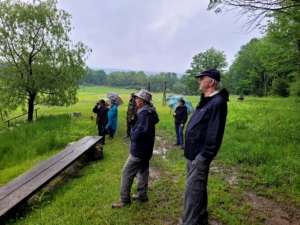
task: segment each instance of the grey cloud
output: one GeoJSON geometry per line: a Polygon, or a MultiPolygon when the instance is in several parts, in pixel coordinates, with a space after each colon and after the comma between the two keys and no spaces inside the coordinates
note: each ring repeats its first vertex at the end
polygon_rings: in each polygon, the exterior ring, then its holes
{"type": "Polygon", "coordinates": [[[243,22],[236,23],[236,16],[232,14],[218,15],[206,10],[207,2],[199,0],[188,0],[184,1],[178,0],[154,0],[150,1],[128,0],[113,0],[115,1],[93,0],[78,1],[70,0],[59,0],[59,6],[72,14],[72,22],[74,29],[72,35],[73,39],[82,41],[94,50],[87,61],[88,66],[99,67],[112,67],[132,69],[182,72],[189,68],[193,55],[212,47],[219,49],[224,51],[230,62],[241,46],[253,37],[258,35],[258,32],[248,33],[242,29],[243,22]]]}

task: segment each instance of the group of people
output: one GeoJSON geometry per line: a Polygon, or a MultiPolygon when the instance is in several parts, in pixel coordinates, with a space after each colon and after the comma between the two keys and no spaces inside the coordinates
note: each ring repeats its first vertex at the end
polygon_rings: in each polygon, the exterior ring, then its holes
{"type": "MultiPolygon", "coordinates": [[[[224,132],[227,113],[227,102],[229,98],[228,92],[220,87],[220,71],[211,68],[196,75],[199,88],[202,92],[200,101],[190,118],[187,124],[185,132],[185,140],[183,140],[183,132],[185,124],[187,120],[187,110],[184,100],[180,99],[179,104],[175,111],[174,116],[177,141],[176,145],[180,145],[184,151],[184,155],[187,160],[187,176],[184,200],[184,208],[182,220],[183,225],[208,225],[207,198],[207,185],[210,163],[216,155],[221,145],[224,132]]],[[[128,107],[133,109],[127,119],[128,124],[127,135],[130,136],[131,143],[129,156],[123,168],[123,172],[121,182],[120,201],[111,205],[114,208],[121,208],[130,204],[132,200],[142,202],[148,201],[148,197],[147,193],[149,174],[149,162],[152,156],[155,137],[155,126],[159,121],[158,115],[151,101],[152,97],[151,93],[146,90],[142,90],[132,95],[132,100],[128,107]],[[133,181],[136,176],[137,180],[137,193],[131,196],[131,189],[133,181]]]]}
{"type": "Polygon", "coordinates": [[[118,110],[118,106],[116,102],[111,100],[107,102],[103,99],[100,99],[96,104],[93,109],[93,112],[97,114],[96,121],[96,122],[98,129],[98,136],[102,136],[101,143],[101,144],[105,144],[105,137],[107,133],[111,139],[112,138],[113,138],[117,128],[118,110]]]}

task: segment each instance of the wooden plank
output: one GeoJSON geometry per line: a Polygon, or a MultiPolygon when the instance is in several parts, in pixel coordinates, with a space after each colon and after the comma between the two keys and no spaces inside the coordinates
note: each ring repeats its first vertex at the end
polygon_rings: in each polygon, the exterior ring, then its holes
{"type": "Polygon", "coordinates": [[[92,146],[96,144],[102,137],[97,136],[93,137],[89,136],[84,138],[73,144],[66,147],[64,151],[55,156],[38,166],[31,171],[17,178],[16,181],[13,181],[6,186],[0,189],[0,196],[2,197],[0,200],[0,217],[3,215],[21,201],[25,199],[45,184],[82,155],[92,146]]]}
{"type": "Polygon", "coordinates": [[[79,145],[79,146],[86,141],[87,137],[85,137],[76,142],[71,145],[69,145],[62,151],[48,160],[40,163],[39,165],[28,172],[23,174],[19,176],[9,183],[0,189],[0,200],[6,196],[8,194],[16,189],[23,184],[29,181],[38,174],[40,173],[54,164],[59,160],[72,152],[75,146],[79,145]]]}

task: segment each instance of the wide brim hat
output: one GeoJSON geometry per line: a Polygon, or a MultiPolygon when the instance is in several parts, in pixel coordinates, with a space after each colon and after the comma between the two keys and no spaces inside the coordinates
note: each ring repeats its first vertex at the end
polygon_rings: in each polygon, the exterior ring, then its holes
{"type": "Polygon", "coordinates": [[[144,89],[141,89],[141,90],[134,94],[134,96],[140,98],[149,103],[152,101],[152,94],[148,91],[144,89]]]}

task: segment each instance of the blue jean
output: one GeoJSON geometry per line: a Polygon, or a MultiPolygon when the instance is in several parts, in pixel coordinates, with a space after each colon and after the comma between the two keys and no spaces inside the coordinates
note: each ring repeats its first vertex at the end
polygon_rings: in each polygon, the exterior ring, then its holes
{"type": "Polygon", "coordinates": [[[184,127],[179,124],[175,124],[176,136],[177,141],[176,144],[179,145],[183,146],[183,131],[184,127]]]}

